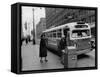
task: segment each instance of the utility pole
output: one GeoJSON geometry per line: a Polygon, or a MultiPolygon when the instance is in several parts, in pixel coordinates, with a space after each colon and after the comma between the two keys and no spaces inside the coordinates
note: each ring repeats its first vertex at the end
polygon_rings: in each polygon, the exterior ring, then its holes
{"type": "Polygon", "coordinates": [[[33,37],[33,46],[35,43],[35,26],[34,21],[35,23],[34,18],[34,8],[32,9],[33,13],[33,32],[32,30],[33,37]]]}

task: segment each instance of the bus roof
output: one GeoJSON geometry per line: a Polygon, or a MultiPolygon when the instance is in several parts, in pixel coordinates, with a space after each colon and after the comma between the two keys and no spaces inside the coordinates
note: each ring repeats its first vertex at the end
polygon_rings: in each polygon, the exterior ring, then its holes
{"type": "MultiPolygon", "coordinates": [[[[71,22],[73,23],[68,23],[63,25],[51,28],[44,31],[42,32],[47,32],[59,29],[63,29],[64,27],[72,29],[75,28],[74,25],[80,25],[82,24],[77,24],[77,22],[71,22]]],[[[85,23],[84,25],[89,25],[85,23]]]]}

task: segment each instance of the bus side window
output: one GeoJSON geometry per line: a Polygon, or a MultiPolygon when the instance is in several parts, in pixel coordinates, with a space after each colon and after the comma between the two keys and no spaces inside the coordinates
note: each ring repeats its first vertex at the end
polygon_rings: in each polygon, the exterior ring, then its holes
{"type": "Polygon", "coordinates": [[[51,32],[49,34],[51,39],[51,32]]]}
{"type": "Polygon", "coordinates": [[[57,37],[60,38],[61,38],[61,29],[58,29],[57,32],[57,37]]]}
{"type": "Polygon", "coordinates": [[[49,31],[48,36],[50,39],[50,33],[49,31]]]}
{"type": "Polygon", "coordinates": [[[54,29],[53,34],[53,38],[56,38],[56,31],[54,29]]]}
{"type": "Polygon", "coordinates": [[[48,33],[47,31],[46,36],[48,39],[48,33]]]}
{"type": "Polygon", "coordinates": [[[51,39],[53,36],[53,32],[51,30],[50,35],[51,39]]]}
{"type": "Polygon", "coordinates": [[[49,33],[49,39],[50,37],[50,31],[49,33]]]}

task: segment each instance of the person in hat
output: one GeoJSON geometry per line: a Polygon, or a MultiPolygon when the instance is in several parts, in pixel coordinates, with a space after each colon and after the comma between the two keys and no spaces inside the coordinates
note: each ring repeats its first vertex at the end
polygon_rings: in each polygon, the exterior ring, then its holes
{"type": "Polygon", "coordinates": [[[61,63],[64,64],[64,59],[65,53],[69,52],[68,51],[67,46],[68,36],[68,32],[65,28],[64,32],[64,36],[63,34],[62,37],[59,43],[59,52],[61,52],[60,56],[61,58],[61,63]]]}
{"type": "Polygon", "coordinates": [[[47,59],[47,51],[46,42],[47,44],[46,38],[44,34],[41,35],[40,45],[40,49],[38,50],[40,50],[39,55],[41,64],[43,62],[42,58],[43,60],[43,56],[45,58],[45,62],[49,61],[47,59]]]}

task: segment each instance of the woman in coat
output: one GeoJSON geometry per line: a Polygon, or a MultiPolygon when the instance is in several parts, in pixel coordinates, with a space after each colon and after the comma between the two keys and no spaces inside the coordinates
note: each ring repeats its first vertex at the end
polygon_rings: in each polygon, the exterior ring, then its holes
{"type": "Polygon", "coordinates": [[[47,62],[49,60],[46,59],[47,55],[47,51],[46,44],[46,39],[44,33],[42,36],[41,34],[40,46],[40,51],[39,55],[40,59],[40,62],[43,62],[42,58],[45,57],[45,61],[47,62]]]}

